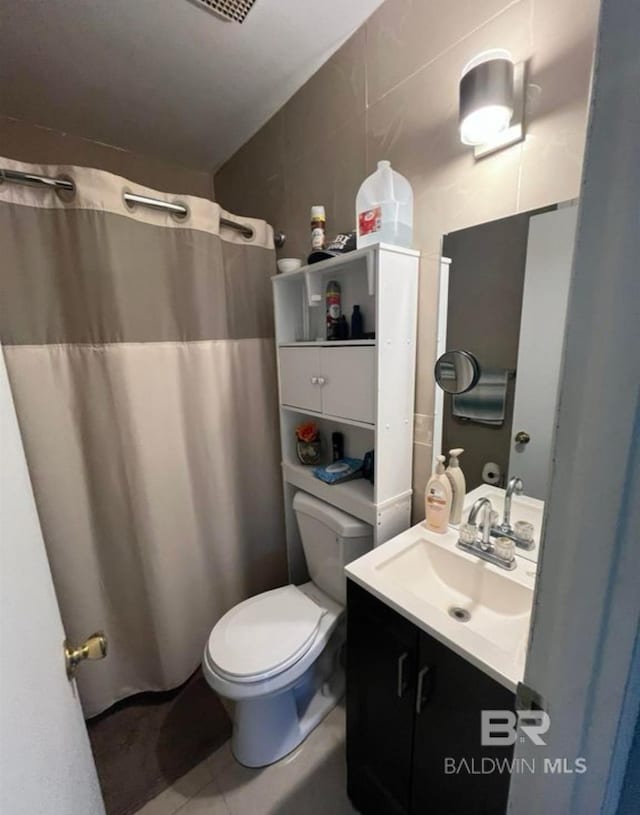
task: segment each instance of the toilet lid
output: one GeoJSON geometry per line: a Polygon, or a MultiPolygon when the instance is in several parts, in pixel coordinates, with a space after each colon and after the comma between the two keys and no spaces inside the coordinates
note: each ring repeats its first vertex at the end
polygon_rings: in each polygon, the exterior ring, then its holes
{"type": "Polygon", "coordinates": [[[214,627],[208,642],[209,656],[220,673],[236,681],[254,681],[267,678],[285,670],[299,660],[308,650],[314,640],[321,620],[326,610],[317,604],[295,586],[291,585],[260,594],[240,603],[224,615],[214,627]]]}

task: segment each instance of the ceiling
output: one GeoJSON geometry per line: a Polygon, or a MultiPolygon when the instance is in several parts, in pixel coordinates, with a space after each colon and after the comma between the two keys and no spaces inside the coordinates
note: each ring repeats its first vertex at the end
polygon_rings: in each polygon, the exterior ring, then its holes
{"type": "Polygon", "coordinates": [[[224,21],[190,0],[0,0],[0,113],[191,167],[215,169],[250,137],[382,2],[373,0],[258,0],[243,25],[224,21]]]}

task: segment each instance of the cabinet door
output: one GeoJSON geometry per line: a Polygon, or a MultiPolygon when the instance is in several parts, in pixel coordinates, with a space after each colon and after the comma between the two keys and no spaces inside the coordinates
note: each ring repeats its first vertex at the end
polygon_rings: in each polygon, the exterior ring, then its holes
{"type": "Polygon", "coordinates": [[[504,815],[506,811],[510,776],[506,768],[485,774],[473,774],[473,770],[492,769],[493,765],[486,759],[493,759],[506,764],[513,756],[513,747],[482,747],[481,742],[481,710],[514,710],[515,699],[512,693],[430,636],[420,632],[414,744],[413,775],[411,812],[416,815],[504,815]],[[468,766],[447,774],[444,768],[453,769],[452,758],[459,769],[463,758],[468,766]]]}
{"type": "Polygon", "coordinates": [[[407,815],[410,806],[411,762],[414,717],[415,679],[418,631],[415,627],[358,586],[348,580],[347,625],[347,777],[348,793],[355,807],[364,815],[407,815]]]}
{"type": "Polygon", "coordinates": [[[375,418],[375,346],[359,346],[353,347],[337,346],[333,348],[320,348],[322,385],[322,409],[324,413],[334,416],[374,424],[375,418]]]}
{"type": "Polygon", "coordinates": [[[320,381],[320,364],[319,349],[313,348],[281,348],[279,353],[280,365],[280,390],[282,403],[288,405],[318,412],[322,410],[322,395],[320,381]]]}

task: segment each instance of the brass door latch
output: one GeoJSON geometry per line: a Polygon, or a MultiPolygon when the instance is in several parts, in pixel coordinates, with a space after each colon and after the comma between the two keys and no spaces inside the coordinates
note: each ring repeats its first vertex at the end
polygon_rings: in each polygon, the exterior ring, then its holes
{"type": "Polygon", "coordinates": [[[87,638],[81,646],[74,648],[65,640],[64,645],[65,662],[67,675],[70,680],[74,677],[79,664],[86,660],[97,660],[105,658],[108,651],[108,645],[106,637],[103,632],[96,632],[87,638]]]}

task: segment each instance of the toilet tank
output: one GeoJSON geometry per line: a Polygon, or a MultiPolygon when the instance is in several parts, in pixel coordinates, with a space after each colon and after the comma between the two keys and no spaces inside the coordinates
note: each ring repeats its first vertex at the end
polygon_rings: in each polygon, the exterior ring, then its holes
{"type": "Polygon", "coordinates": [[[346,605],[346,580],[343,570],[345,565],[361,556],[372,548],[373,540],[373,530],[370,525],[314,497],[302,492],[297,492],[293,501],[293,507],[297,519],[307,566],[311,579],[316,586],[342,605],[346,605]]]}

